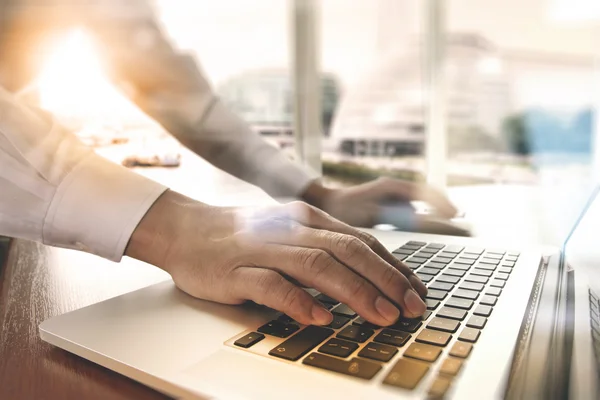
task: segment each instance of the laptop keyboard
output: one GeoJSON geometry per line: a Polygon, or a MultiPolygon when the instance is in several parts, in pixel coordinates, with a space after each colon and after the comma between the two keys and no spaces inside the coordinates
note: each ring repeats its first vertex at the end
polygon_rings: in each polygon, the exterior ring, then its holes
{"type": "Polygon", "coordinates": [[[600,299],[590,287],[589,291],[590,313],[591,334],[592,340],[592,344],[594,349],[594,353],[596,364],[596,368],[600,379],[600,299]]]}
{"type": "Polygon", "coordinates": [[[382,379],[382,384],[409,390],[415,389],[429,372],[435,373],[436,377],[428,389],[428,394],[433,397],[443,397],[452,384],[482,334],[506,283],[519,257],[519,252],[410,241],[393,251],[393,255],[412,269],[428,287],[427,310],[421,318],[401,318],[394,325],[382,328],[366,321],[349,307],[326,295],[314,292],[315,296],[335,317],[329,326],[301,326],[284,313],[252,332],[244,334],[234,342],[235,346],[247,349],[269,336],[285,339],[268,352],[269,356],[366,380],[374,379],[388,362],[394,364],[382,379]]]}

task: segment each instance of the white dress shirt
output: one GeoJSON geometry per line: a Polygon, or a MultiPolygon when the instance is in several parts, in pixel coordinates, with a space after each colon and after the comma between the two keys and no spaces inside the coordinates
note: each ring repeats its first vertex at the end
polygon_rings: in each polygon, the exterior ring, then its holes
{"type": "MultiPolygon", "coordinates": [[[[0,88],[0,235],[35,240],[49,245],[86,251],[116,261],[120,260],[132,233],[149,208],[167,188],[104,159],[82,144],[77,137],[60,126],[47,114],[19,103],[11,94],[0,88]]],[[[174,51],[151,18],[108,19],[88,17],[89,28],[97,35],[113,79],[127,88],[126,93],[146,112],[155,119],[184,144],[219,168],[260,187],[272,196],[297,196],[317,176],[289,160],[283,153],[266,142],[220,102],[192,58],[174,51]]]]}

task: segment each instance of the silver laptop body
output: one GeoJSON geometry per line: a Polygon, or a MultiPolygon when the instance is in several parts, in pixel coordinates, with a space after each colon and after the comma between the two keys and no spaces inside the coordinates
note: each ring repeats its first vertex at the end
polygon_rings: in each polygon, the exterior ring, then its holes
{"type": "Polygon", "coordinates": [[[170,395],[179,398],[276,399],[336,398],[345,399],[395,399],[426,398],[432,393],[445,392],[446,398],[467,399],[522,398],[598,398],[598,371],[596,354],[600,353],[600,325],[600,277],[594,278],[594,260],[600,260],[600,243],[589,245],[590,231],[600,224],[600,202],[595,191],[563,248],[556,251],[506,248],[473,239],[397,232],[371,231],[389,250],[407,263],[428,249],[431,255],[425,262],[409,264],[429,283],[431,313],[422,321],[400,321],[392,330],[370,326],[345,308],[336,315],[337,305],[330,304],[341,325],[318,329],[299,326],[278,312],[252,304],[227,306],[194,299],[178,290],[170,280],[47,320],[40,325],[41,339],[170,395]],[[439,265],[443,254],[450,260],[444,265],[439,265]]]}

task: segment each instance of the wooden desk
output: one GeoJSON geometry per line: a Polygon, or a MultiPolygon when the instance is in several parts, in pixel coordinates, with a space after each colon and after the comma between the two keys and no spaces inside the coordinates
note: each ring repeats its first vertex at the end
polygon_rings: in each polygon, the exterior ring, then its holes
{"type": "Polygon", "coordinates": [[[100,400],[121,399],[165,399],[165,396],[136,382],[79,357],[45,343],[39,338],[38,325],[45,319],[155,283],[166,278],[166,274],[152,267],[128,260],[121,264],[114,264],[80,253],[49,248],[35,243],[17,240],[11,244],[6,264],[0,270],[0,399],[96,399],[100,400]]]}

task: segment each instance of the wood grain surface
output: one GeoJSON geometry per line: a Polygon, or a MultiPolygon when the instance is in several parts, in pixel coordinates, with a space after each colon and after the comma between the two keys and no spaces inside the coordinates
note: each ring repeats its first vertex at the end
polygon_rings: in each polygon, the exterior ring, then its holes
{"type": "Polygon", "coordinates": [[[130,260],[115,264],[90,255],[66,250],[54,249],[32,242],[16,240],[10,244],[7,258],[0,270],[0,399],[12,400],[31,399],[165,399],[163,395],[134,381],[46,343],[39,338],[38,325],[45,319],[161,281],[168,278],[165,273],[152,267],[130,260]]]}

